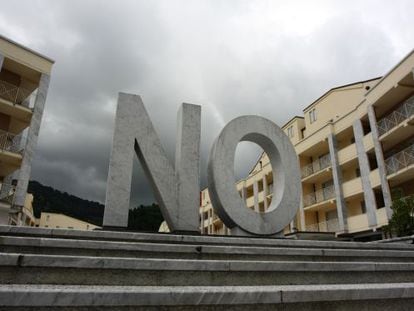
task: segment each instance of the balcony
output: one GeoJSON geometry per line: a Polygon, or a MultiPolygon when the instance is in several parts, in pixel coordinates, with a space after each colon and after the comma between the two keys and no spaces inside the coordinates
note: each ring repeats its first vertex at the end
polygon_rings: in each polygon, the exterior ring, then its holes
{"type": "Polygon", "coordinates": [[[385,207],[382,207],[376,210],[377,223],[377,226],[380,227],[388,224],[388,219],[387,212],[385,207]]]}
{"type": "Polygon", "coordinates": [[[372,187],[375,188],[381,185],[381,180],[379,170],[378,168],[370,172],[369,176],[370,182],[372,187]]]}
{"type": "Polygon", "coordinates": [[[17,135],[1,130],[0,131],[0,151],[6,151],[14,153],[22,153],[21,144],[21,134],[17,135]]]}
{"type": "Polygon", "coordinates": [[[360,177],[356,177],[356,178],[343,182],[342,186],[344,198],[351,199],[351,198],[362,194],[363,190],[362,181],[360,177]]]}
{"type": "Polygon", "coordinates": [[[391,175],[397,173],[397,172],[406,168],[414,164],[414,144],[413,144],[408,147],[397,153],[389,157],[385,160],[386,170],[388,175],[391,175]]]}
{"type": "Polygon", "coordinates": [[[303,201],[304,207],[308,207],[317,204],[321,203],[334,198],[335,196],[335,190],[333,185],[325,188],[323,188],[317,191],[303,196],[303,201]]]}
{"type": "Polygon", "coordinates": [[[213,222],[214,222],[220,221],[221,223],[221,219],[217,216],[219,215],[213,214],[213,222]]]}
{"type": "Polygon", "coordinates": [[[353,160],[356,161],[357,159],[357,154],[356,145],[354,144],[352,144],[345,147],[338,151],[338,161],[340,165],[348,164],[349,163],[353,160]]]}
{"type": "Polygon", "coordinates": [[[273,183],[268,185],[267,197],[272,197],[273,195],[273,183]]]}
{"type": "Polygon", "coordinates": [[[409,119],[410,117],[414,115],[414,96],[406,101],[399,107],[391,113],[383,118],[377,122],[379,136],[381,136],[400,124],[405,120],[409,119]]]}
{"type": "Polygon", "coordinates": [[[221,227],[217,229],[215,227],[215,230],[213,234],[218,235],[227,235],[227,231],[225,227],[221,227]]]}
{"type": "Polygon", "coordinates": [[[372,132],[371,132],[367,134],[363,137],[363,144],[366,152],[370,151],[374,149],[374,141],[372,136],[372,132]]]}
{"type": "Polygon", "coordinates": [[[0,80],[0,98],[1,98],[14,104],[22,105],[24,106],[28,106],[30,101],[30,98],[34,92],[24,88],[15,85],[3,80],[0,80]]]}
{"type": "Polygon", "coordinates": [[[254,204],[254,197],[253,195],[251,196],[247,198],[246,198],[245,202],[247,207],[249,208],[253,208],[254,204]]]}
{"type": "Polygon", "coordinates": [[[366,230],[369,228],[367,215],[365,214],[359,214],[347,218],[348,225],[348,229],[350,233],[362,231],[366,230]]]}
{"type": "Polygon", "coordinates": [[[339,231],[339,223],[337,218],[326,221],[324,221],[317,223],[306,225],[306,231],[313,232],[335,232],[339,231]]]}
{"type": "Polygon", "coordinates": [[[11,134],[5,131],[0,130],[0,176],[2,177],[7,176],[12,173],[20,167],[22,159],[23,148],[21,147],[21,143],[20,135],[11,134]]]}
{"type": "Polygon", "coordinates": [[[304,179],[313,175],[329,167],[331,164],[330,154],[326,154],[315,161],[302,167],[301,171],[302,179],[304,179]]]}
{"type": "Polygon", "coordinates": [[[6,193],[0,194],[0,202],[4,203],[8,205],[12,205],[14,198],[15,191],[15,187],[13,185],[2,183],[0,189],[6,193]]]}

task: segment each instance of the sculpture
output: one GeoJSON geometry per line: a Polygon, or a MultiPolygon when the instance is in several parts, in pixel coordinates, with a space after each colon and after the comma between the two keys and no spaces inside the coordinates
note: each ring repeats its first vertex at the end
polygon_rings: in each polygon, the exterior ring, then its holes
{"type": "MultiPolygon", "coordinates": [[[[290,141],[281,129],[271,121],[257,116],[243,116],[233,120],[225,126],[213,145],[210,155],[208,169],[208,181],[210,197],[215,210],[227,227],[231,228],[233,235],[277,235],[294,218],[300,203],[300,176],[296,153],[290,141]],[[241,141],[250,141],[262,147],[269,157],[273,170],[274,190],[272,203],[265,213],[258,213],[246,208],[236,189],[233,169],[236,146],[241,141]]],[[[177,125],[176,161],[174,167],[168,160],[142,101],[138,95],[119,93],[108,178],[104,218],[104,227],[127,227],[129,202],[132,174],[132,164],[134,150],[152,187],[164,218],[172,232],[199,233],[199,160],[201,107],[196,105],[183,104],[178,112],[177,125]]]]}

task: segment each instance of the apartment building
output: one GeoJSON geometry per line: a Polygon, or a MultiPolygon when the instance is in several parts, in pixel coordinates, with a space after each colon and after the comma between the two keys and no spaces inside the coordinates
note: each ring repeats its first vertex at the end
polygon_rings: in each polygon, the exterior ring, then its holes
{"type": "Polygon", "coordinates": [[[54,61],[34,51],[0,35],[0,181],[1,185],[0,194],[0,224],[24,225],[31,222],[31,214],[24,208],[27,195],[27,191],[31,170],[31,165],[36,146],[48,89],[51,71],[54,61]]]}
{"type": "Polygon", "coordinates": [[[46,212],[41,212],[40,218],[36,219],[36,227],[46,228],[61,229],[87,230],[92,230],[100,228],[100,227],[88,222],[69,216],[60,213],[46,212]]]}
{"type": "MultiPolygon", "coordinates": [[[[381,228],[387,224],[392,214],[392,194],[397,192],[405,196],[414,194],[414,51],[382,77],[341,86],[331,89],[303,110],[303,116],[295,116],[282,127],[295,147],[301,169],[302,185],[302,202],[297,215],[290,225],[285,228],[285,234],[321,232],[333,232],[337,237],[351,238],[357,240],[369,240],[381,238],[381,228]]],[[[271,201],[273,190],[272,169],[266,154],[262,155],[246,179],[237,182],[236,186],[247,207],[259,212],[265,212],[271,201]]],[[[200,216],[201,222],[201,233],[206,234],[228,234],[229,231],[213,211],[207,188],[201,192],[200,216]]]]}

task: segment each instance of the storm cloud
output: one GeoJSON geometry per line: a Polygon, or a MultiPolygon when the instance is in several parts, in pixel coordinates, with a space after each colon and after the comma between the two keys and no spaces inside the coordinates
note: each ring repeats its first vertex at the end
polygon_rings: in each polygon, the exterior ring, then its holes
{"type": "MultiPolygon", "coordinates": [[[[119,91],[140,94],[172,162],[174,157],[176,116],[179,105],[184,102],[202,105],[202,186],[205,186],[207,157],[212,142],[226,123],[237,116],[251,114],[264,116],[282,125],[330,88],[340,85],[383,75],[406,54],[412,49],[414,41],[414,23],[410,13],[414,11],[413,1],[209,1],[86,1],[82,0],[58,1],[16,1],[3,2],[0,14],[0,33],[56,60],[36,155],[33,165],[32,179],[84,198],[104,202],[107,175],[117,96],[119,91]]],[[[153,196],[136,160],[133,180],[132,205],[152,202],[153,196]]],[[[237,178],[244,176],[258,157],[259,149],[244,144],[239,147],[236,166],[237,178]]]]}

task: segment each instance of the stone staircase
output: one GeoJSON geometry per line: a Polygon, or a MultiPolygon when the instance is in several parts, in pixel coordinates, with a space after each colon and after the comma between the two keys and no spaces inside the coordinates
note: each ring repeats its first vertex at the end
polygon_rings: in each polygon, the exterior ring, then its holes
{"type": "Polygon", "coordinates": [[[414,310],[414,246],[410,244],[363,243],[234,237],[200,236],[102,231],[86,231],[0,226],[0,310],[74,310],[318,310],[414,310]]]}

